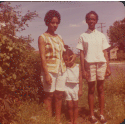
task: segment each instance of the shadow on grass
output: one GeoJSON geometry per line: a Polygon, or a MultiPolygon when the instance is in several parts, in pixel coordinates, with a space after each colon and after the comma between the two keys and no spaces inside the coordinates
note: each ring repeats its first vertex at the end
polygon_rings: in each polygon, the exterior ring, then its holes
{"type": "Polygon", "coordinates": [[[43,86],[40,84],[42,83],[38,84],[38,89],[39,87],[38,91],[38,95],[39,97],[38,96],[39,100],[39,104],[43,104],[44,102],[44,95],[43,86]]]}
{"type": "MultiPolygon", "coordinates": [[[[64,94],[62,98],[62,103],[61,114],[67,114],[66,110],[67,106],[66,108],[65,94],[64,94]]],[[[55,98],[53,96],[52,106],[52,111],[53,109],[52,113],[54,113],[51,115],[55,116],[55,98]]]]}
{"type": "Polygon", "coordinates": [[[90,110],[86,109],[86,107],[81,107],[79,110],[79,116],[81,117],[83,117],[86,116],[84,117],[89,116],[89,111],[90,110]]]}

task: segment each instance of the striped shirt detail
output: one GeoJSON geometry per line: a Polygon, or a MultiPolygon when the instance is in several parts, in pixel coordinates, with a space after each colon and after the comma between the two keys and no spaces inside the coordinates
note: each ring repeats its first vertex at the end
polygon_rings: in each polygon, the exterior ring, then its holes
{"type": "Polygon", "coordinates": [[[65,72],[66,71],[66,67],[64,61],[62,57],[62,54],[64,50],[64,46],[63,41],[59,35],[55,37],[52,37],[45,33],[41,35],[43,37],[45,44],[45,53],[47,65],[48,71],[51,72],[58,73],[59,69],[60,66],[62,72],[65,72]]]}

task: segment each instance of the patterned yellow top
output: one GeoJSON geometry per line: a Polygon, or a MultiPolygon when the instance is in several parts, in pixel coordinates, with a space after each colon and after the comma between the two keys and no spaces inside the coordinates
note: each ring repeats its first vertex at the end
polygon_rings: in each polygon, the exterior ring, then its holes
{"type": "Polygon", "coordinates": [[[61,36],[57,35],[58,36],[51,36],[45,33],[44,32],[41,36],[43,37],[45,44],[45,55],[47,64],[47,68],[49,72],[58,73],[60,67],[61,69],[61,71],[64,72],[66,71],[66,67],[62,56],[64,49],[64,44],[62,39],[61,36]]]}

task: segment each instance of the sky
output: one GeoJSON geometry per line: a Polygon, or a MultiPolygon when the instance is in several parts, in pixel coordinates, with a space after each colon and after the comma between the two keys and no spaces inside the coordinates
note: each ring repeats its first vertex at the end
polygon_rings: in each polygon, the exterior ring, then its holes
{"type": "Polygon", "coordinates": [[[26,1],[28,2],[23,1],[19,2],[13,1],[15,2],[11,2],[11,6],[13,7],[21,4],[21,7],[18,9],[23,12],[21,13],[22,15],[26,14],[28,10],[32,11],[36,11],[39,15],[40,18],[36,18],[30,22],[31,21],[28,22],[29,26],[26,30],[16,34],[18,36],[22,36],[20,35],[26,36],[31,35],[31,36],[34,40],[35,41],[30,44],[36,49],[34,50],[38,50],[38,37],[42,34],[47,30],[47,26],[45,24],[44,19],[45,15],[48,11],[53,9],[58,11],[60,13],[61,17],[61,23],[60,23],[58,28],[55,33],[56,33],[62,36],[63,39],[65,44],[69,45],[73,50],[75,52],[77,52],[76,45],[77,45],[79,36],[88,29],[88,25],[86,24],[85,17],[87,13],[91,11],[94,11],[99,15],[98,25],[97,23],[96,26],[97,30],[101,31],[101,28],[97,28],[101,26],[100,22],[101,23],[105,23],[102,26],[106,26],[104,27],[103,28],[103,33],[106,35],[108,42],[109,40],[107,36],[107,31],[112,24],[117,20],[122,20],[125,16],[125,7],[123,3],[122,2],[112,1],[107,1],[109,2],[103,1],[76,1],[70,1],[72,2],[67,1],[63,2],[65,1],[48,2],[48,1],[43,2],[43,1],[34,2],[26,1]]]}

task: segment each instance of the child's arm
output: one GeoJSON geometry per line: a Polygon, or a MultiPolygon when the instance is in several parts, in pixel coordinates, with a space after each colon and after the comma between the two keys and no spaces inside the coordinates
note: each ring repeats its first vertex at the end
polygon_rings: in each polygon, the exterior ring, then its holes
{"type": "Polygon", "coordinates": [[[83,79],[84,77],[87,81],[88,80],[88,76],[89,76],[87,72],[85,71],[84,62],[84,51],[82,50],[80,50],[80,57],[81,67],[83,79]]]}
{"type": "Polygon", "coordinates": [[[110,66],[109,65],[109,61],[108,57],[107,50],[103,50],[105,59],[106,59],[107,63],[107,67],[106,71],[105,76],[110,76],[111,74],[110,66]]]}
{"type": "Polygon", "coordinates": [[[82,74],[81,65],[79,65],[79,88],[78,95],[81,96],[82,94],[82,81],[83,83],[82,74]]]}

